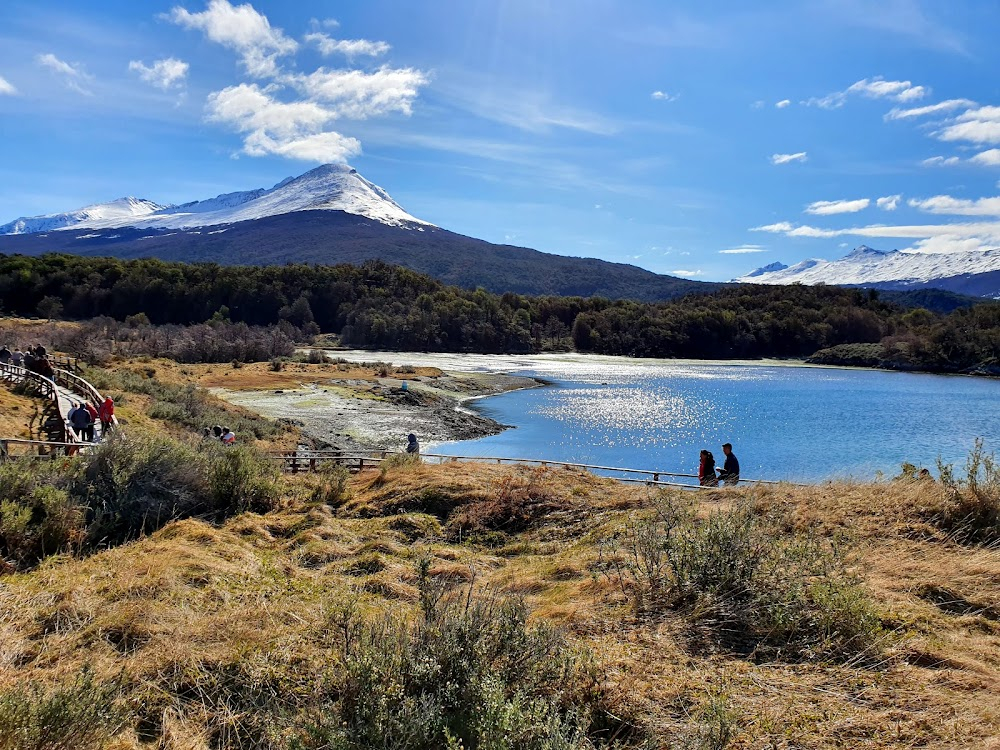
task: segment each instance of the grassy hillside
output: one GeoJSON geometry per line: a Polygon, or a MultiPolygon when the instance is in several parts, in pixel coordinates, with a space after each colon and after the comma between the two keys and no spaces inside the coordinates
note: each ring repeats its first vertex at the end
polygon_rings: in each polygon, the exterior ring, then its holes
{"type": "MultiPolygon", "coordinates": [[[[562,747],[585,747],[616,735],[630,746],[675,747],[995,747],[1000,738],[1000,712],[994,699],[1000,682],[1000,560],[994,548],[959,544],[929,519],[949,502],[938,482],[721,491],[698,495],[697,518],[734,523],[746,512],[784,539],[812,540],[828,569],[800,575],[790,561],[779,571],[788,623],[800,608],[814,619],[780,635],[772,612],[767,630],[740,622],[731,601],[702,581],[687,591],[636,601],[643,575],[624,580],[614,571],[630,555],[610,540],[625,540],[654,509],[689,502],[572,471],[457,465],[399,466],[354,477],[341,489],[341,477],[309,477],[285,481],[282,508],[268,514],[244,513],[218,525],[195,519],[178,521],[139,541],[81,558],[52,558],[35,570],[4,577],[0,686],[0,738],[28,717],[55,711],[80,738],[98,700],[110,720],[111,735],[71,747],[163,748],[350,747],[311,739],[308,730],[334,732],[346,720],[359,733],[372,711],[406,724],[391,707],[344,707],[357,668],[385,670],[366,689],[413,689],[393,671],[406,651],[400,635],[446,605],[428,600],[456,595],[460,604],[438,626],[453,636],[469,596],[522,601],[529,615],[524,633],[544,624],[557,628],[562,655],[573,654],[572,681],[558,698],[590,714],[580,724],[591,739],[562,747]],[[793,590],[835,580],[852,599],[831,604],[793,590]],[[30,685],[30,705],[16,703],[30,685]]],[[[514,622],[505,642],[533,670],[543,658],[514,622]]],[[[542,681],[540,698],[551,697],[552,683],[542,681]]],[[[719,549],[716,558],[743,553],[719,549]]],[[[422,689],[440,689],[430,677],[422,689]]]]}

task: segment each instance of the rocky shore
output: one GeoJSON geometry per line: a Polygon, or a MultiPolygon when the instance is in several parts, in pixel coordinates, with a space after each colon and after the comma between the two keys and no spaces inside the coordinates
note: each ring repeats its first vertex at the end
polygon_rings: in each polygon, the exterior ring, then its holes
{"type": "Polygon", "coordinates": [[[216,395],[271,418],[289,420],[300,426],[304,434],[323,446],[347,450],[379,448],[399,449],[405,446],[407,434],[415,433],[423,444],[478,438],[498,433],[509,427],[464,407],[463,403],[475,398],[542,385],[532,378],[490,373],[462,373],[438,371],[431,374],[409,374],[394,372],[389,376],[331,378],[302,384],[298,387],[263,390],[211,388],[216,395]]]}

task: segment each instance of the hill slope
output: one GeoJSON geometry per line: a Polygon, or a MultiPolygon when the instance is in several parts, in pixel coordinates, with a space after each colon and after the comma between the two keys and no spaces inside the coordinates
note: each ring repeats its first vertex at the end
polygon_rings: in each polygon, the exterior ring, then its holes
{"type": "Polygon", "coordinates": [[[638,267],[599,260],[552,255],[526,248],[494,244],[428,225],[394,226],[340,210],[310,210],[292,212],[223,226],[209,231],[200,229],[174,230],[139,228],[91,229],[0,236],[0,252],[39,255],[48,252],[65,252],[78,255],[129,258],[153,257],[171,261],[214,262],[226,265],[279,265],[295,261],[329,265],[377,259],[427,274],[442,281],[467,288],[481,286],[496,293],[546,294],[660,300],[695,291],[710,291],[718,285],[655,274],[638,267]]]}

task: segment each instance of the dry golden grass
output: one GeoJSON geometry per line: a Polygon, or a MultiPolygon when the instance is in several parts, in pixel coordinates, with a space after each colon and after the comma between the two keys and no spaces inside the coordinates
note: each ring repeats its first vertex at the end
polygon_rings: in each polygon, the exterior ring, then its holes
{"type": "MultiPolygon", "coordinates": [[[[246,363],[234,368],[230,363],[196,364],[183,364],[163,359],[134,358],[115,361],[113,367],[141,372],[151,368],[155,370],[157,379],[170,383],[191,383],[207,388],[225,388],[231,390],[291,390],[310,384],[344,380],[354,380],[372,383],[380,377],[376,368],[351,364],[284,362],[280,371],[274,371],[268,362],[246,363]]],[[[443,373],[438,368],[420,367],[411,372],[402,372],[395,368],[390,370],[390,377],[402,380],[410,380],[420,377],[438,377],[443,373]]]]}
{"type": "MultiPolygon", "coordinates": [[[[662,748],[687,728],[712,695],[725,694],[737,720],[737,748],[1000,748],[1000,552],[956,544],[924,520],[923,513],[941,500],[936,483],[730,489],[698,496],[706,512],[743,498],[763,509],[782,507],[795,528],[810,528],[837,538],[876,600],[885,623],[895,631],[882,659],[873,665],[796,662],[757,663],[730,653],[693,648],[681,617],[636,621],[617,588],[598,568],[598,541],[650,502],[649,491],[569,470],[450,464],[440,466],[406,465],[355,476],[340,508],[306,503],[316,477],[288,478],[286,509],[267,515],[244,514],[216,527],[193,519],[172,524],[149,538],[83,559],[53,559],[31,573],[9,576],[0,581],[0,688],[63,682],[89,662],[101,677],[123,676],[134,707],[159,729],[158,748],[206,748],[225,711],[212,687],[221,673],[240,683],[305,691],[336,649],[336,614],[345,601],[358,597],[364,612],[415,613],[417,600],[415,561],[430,555],[432,573],[458,586],[473,585],[523,597],[538,618],[551,619],[594,650],[605,675],[605,685],[623,711],[645,724],[662,748]],[[521,510],[516,529],[505,530],[503,509],[521,510]]],[[[118,749],[145,747],[133,733],[118,738],[118,749]]]]}
{"type": "Polygon", "coordinates": [[[40,416],[45,400],[16,394],[5,387],[0,387],[0,411],[3,426],[0,430],[0,436],[27,439],[39,439],[40,416]]]}

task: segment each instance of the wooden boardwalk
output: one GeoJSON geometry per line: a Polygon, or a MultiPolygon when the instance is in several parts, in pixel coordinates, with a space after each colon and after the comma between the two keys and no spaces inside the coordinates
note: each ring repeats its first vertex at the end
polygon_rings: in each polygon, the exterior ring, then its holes
{"type": "MultiPolygon", "coordinates": [[[[99,391],[89,382],[66,369],[55,368],[51,378],[11,364],[0,363],[0,379],[11,385],[23,384],[31,388],[38,395],[48,400],[58,418],[55,433],[50,432],[49,437],[54,439],[43,441],[36,441],[0,438],[0,449],[8,456],[10,447],[17,445],[36,447],[47,446],[55,452],[72,453],[90,444],[81,434],[74,430],[69,421],[69,414],[75,405],[82,402],[89,402],[98,408],[104,399],[99,391]]],[[[94,441],[98,441],[103,437],[100,423],[97,419],[94,429],[94,441]]],[[[113,424],[117,424],[117,419],[113,419],[113,424]]]]}

